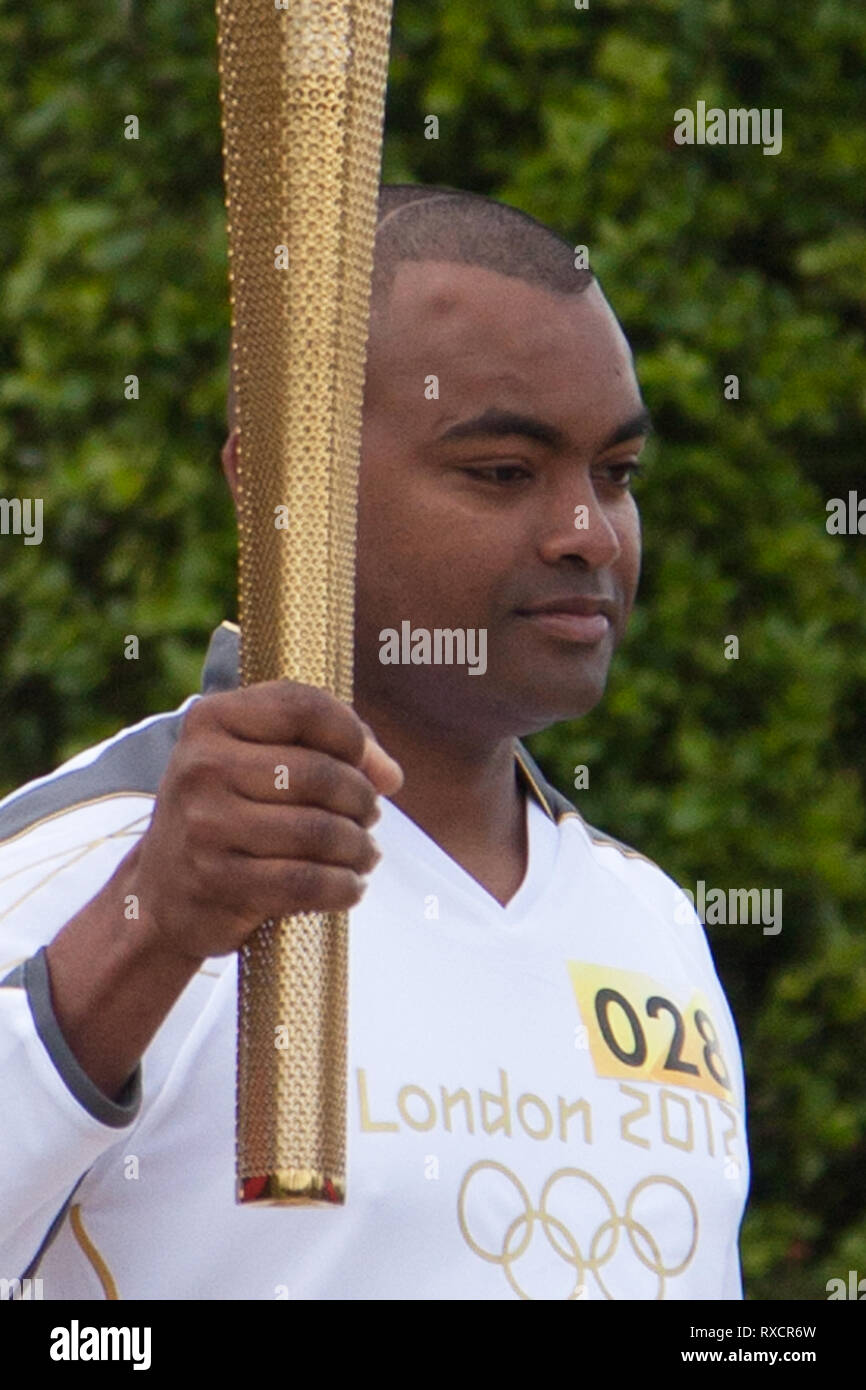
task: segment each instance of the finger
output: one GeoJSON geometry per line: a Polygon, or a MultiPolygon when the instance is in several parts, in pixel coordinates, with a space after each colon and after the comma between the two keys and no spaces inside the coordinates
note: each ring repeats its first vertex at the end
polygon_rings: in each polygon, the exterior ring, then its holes
{"type": "Polygon", "coordinates": [[[256,745],[244,749],[243,757],[234,760],[229,770],[229,785],[236,794],[255,802],[284,805],[293,804],[318,807],[352,819],[365,827],[372,825],[381,815],[374,785],[363,772],[330,755],[306,748],[256,745]]]}
{"type": "Polygon", "coordinates": [[[373,783],[380,793],[389,796],[394,795],[402,786],[405,779],[403,771],[399,763],[385,752],[369,725],[362,721],[362,727],[365,738],[362,758],[360,764],[360,769],[373,783]]]}
{"type": "Polygon", "coordinates": [[[232,816],[228,825],[221,821],[215,823],[210,838],[211,843],[224,845],[230,853],[247,855],[256,859],[280,858],[346,866],[361,874],[369,873],[381,857],[381,852],[372,837],[352,819],[313,807],[265,807],[253,802],[243,802],[243,810],[232,816]]]}
{"type": "Polygon", "coordinates": [[[193,732],[199,727],[217,725],[234,737],[256,743],[300,745],[330,754],[356,767],[360,764],[364,749],[364,734],[361,721],[349,705],[321,688],[285,680],[254,684],[243,689],[203,697],[194,704],[186,715],[185,724],[193,732]]]}
{"type": "Polygon", "coordinates": [[[243,910],[251,901],[260,904],[259,911],[253,914],[257,925],[268,918],[277,919],[300,912],[333,912],[349,910],[360,902],[367,885],[364,877],[344,866],[328,866],[312,862],[276,859],[252,861],[244,855],[231,857],[233,886],[236,890],[233,897],[243,915],[250,915],[243,910]]]}

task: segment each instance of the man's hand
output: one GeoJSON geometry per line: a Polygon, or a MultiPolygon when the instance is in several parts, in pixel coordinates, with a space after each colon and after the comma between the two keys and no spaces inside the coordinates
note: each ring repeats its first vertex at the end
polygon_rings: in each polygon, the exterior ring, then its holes
{"type": "Polygon", "coordinates": [[[305,911],[340,911],[359,903],[369,874],[381,856],[369,831],[380,815],[376,795],[396,792],[402,784],[403,774],[351,708],[326,691],[282,679],[203,698],[190,708],[160,786],[150,827],[133,852],[131,890],[138,896],[141,918],[165,949],[196,961],[233,952],[263,920],[305,911]]]}
{"type": "Polygon", "coordinates": [[[55,937],[46,950],[55,1016],[67,1042],[92,1081],[109,1096],[116,1096],[156,1031],[205,958],[231,953],[265,920],[304,911],[351,909],[363,895],[364,879],[379,857],[369,829],[378,817],[377,794],[393,794],[402,786],[403,772],[382,750],[369,729],[347,705],[317,688],[281,680],[202,698],[191,707],[158,790],[151,825],[100,891],[55,937]],[[132,893],[138,900],[138,917],[130,921],[124,909],[132,893]]]}

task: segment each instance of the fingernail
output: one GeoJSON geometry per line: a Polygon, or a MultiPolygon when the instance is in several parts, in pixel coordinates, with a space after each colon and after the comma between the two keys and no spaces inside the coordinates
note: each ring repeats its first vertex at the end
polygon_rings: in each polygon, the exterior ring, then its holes
{"type": "Polygon", "coordinates": [[[379,755],[397,771],[402,774],[402,769],[399,764],[382,746],[376,739],[372,744],[379,755]]]}

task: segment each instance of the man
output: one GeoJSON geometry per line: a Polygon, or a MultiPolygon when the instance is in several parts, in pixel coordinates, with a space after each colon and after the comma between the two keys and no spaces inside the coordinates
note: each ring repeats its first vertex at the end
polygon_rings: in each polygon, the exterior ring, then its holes
{"type": "MultiPolygon", "coordinates": [[[[44,1298],[741,1298],[737,1237],[747,1186],[743,1076],[736,1034],[700,923],[675,885],[651,862],[595,830],[541,777],[518,738],[588,711],[599,701],[637,589],[641,535],[630,485],[649,426],[626,339],[596,282],[555,234],[512,208],[455,191],[401,187],[382,190],[363,424],[357,574],[355,709],[290,681],[237,690],[237,629],[226,623],[212,637],[201,697],[125,731],[8,798],[0,808],[3,957],[11,969],[0,992],[5,1127],[0,1135],[0,1275],[41,1277],[44,1298]],[[302,910],[351,908],[348,1204],[341,1210],[238,1209],[232,1200],[236,949],[262,919],[302,910]]],[[[231,430],[222,463],[236,492],[237,431],[231,430]]]]}

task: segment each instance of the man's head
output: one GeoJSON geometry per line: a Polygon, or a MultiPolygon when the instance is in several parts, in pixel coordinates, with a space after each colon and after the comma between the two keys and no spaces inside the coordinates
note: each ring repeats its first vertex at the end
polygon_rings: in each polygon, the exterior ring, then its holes
{"type": "MultiPolygon", "coordinates": [[[[627,485],[648,427],[628,344],[596,281],[586,269],[575,269],[574,248],[532,218],[494,201],[452,189],[384,187],[380,199],[363,421],[357,558],[356,689],[367,709],[472,739],[524,734],[590,710],[602,695],[612,651],[623,634],[640,573],[640,531],[636,506],[627,485]],[[413,629],[487,630],[487,670],[473,677],[468,666],[381,663],[382,632],[408,621],[413,629]],[[572,609],[572,619],[537,613],[560,604],[572,609]]],[[[236,437],[232,434],[222,454],[234,489],[236,437]]]]}

